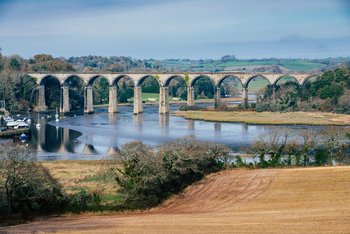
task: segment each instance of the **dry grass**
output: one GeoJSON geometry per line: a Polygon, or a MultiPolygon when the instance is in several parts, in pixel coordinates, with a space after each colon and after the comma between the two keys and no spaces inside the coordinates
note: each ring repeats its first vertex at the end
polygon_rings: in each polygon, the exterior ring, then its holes
{"type": "Polygon", "coordinates": [[[19,232],[99,233],[349,233],[350,227],[350,167],[326,167],[324,168],[277,169],[245,170],[241,169],[221,172],[207,176],[204,180],[190,187],[182,194],[176,197],[159,207],[148,212],[102,216],[89,216],[85,215],[66,217],[34,222],[33,223],[0,229],[0,231],[19,232]]]}
{"type": "Polygon", "coordinates": [[[226,112],[222,111],[177,111],[173,114],[189,119],[210,121],[229,122],[237,122],[251,124],[281,125],[293,125],[297,124],[306,125],[350,125],[350,115],[315,112],[289,112],[285,113],[271,112],[240,111],[233,112],[231,111],[226,112]]]}
{"type": "Polygon", "coordinates": [[[77,192],[81,189],[86,189],[91,192],[96,192],[102,195],[107,195],[115,193],[119,189],[116,183],[107,179],[103,176],[104,170],[104,165],[105,161],[78,161],[68,160],[66,161],[50,161],[42,162],[42,165],[47,168],[48,168],[53,177],[61,184],[64,191],[68,194],[73,194],[77,192]]]}

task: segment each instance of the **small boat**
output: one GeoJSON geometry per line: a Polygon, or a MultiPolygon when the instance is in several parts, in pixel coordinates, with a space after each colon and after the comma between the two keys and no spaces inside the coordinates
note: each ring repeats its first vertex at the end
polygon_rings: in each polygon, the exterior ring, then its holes
{"type": "Polygon", "coordinates": [[[28,136],[26,134],[22,133],[19,137],[19,140],[22,142],[26,142],[28,140],[28,136]]]}
{"type": "Polygon", "coordinates": [[[9,128],[16,128],[14,127],[18,126],[19,123],[17,121],[11,120],[13,121],[7,122],[6,126],[9,128]]]}
{"type": "Polygon", "coordinates": [[[7,117],[6,117],[3,119],[7,122],[12,122],[15,120],[9,116],[7,117]]]}
{"type": "Polygon", "coordinates": [[[25,122],[26,120],[26,116],[25,118],[16,120],[18,122],[25,122]]]}
{"type": "Polygon", "coordinates": [[[15,129],[26,128],[30,127],[29,126],[27,123],[23,122],[19,121],[21,122],[16,122],[19,124],[13,128],[15,129]]]}
{"type": "Polygon", "coordinates": [[[60,122],[59,121],[58,108],[56,106],[56,112],[55,116],[56,122],[60,122]]]}
{"type": "Polygon", "coordinates": [[[36,126],[36,128],[40,128],[41,126],[39,120],[40,122],[39,113],[38,111],[38,120],[36,126]]]}

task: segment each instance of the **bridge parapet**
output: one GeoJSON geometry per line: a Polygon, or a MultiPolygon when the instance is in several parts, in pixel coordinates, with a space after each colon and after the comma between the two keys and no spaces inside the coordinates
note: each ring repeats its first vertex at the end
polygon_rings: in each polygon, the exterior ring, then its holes
{"type": "Polygon", "coordinates": [[[224,73],[56,73],[48,74],[40,73],[32,73],[27,75],[34,77],[38,85],[41,85],[44,79],[48,77],[54,77],[63,85],[67,79],[73,77],[77,77],[81,79],[84,83],[88,85],[92,85],[95,80],[99,77],[103,77],[108,81],[110,85],[114,85],[116,81],[123,77],[127,77],[131,79],[135,85],[140,85],[145,77],[155,77],[158,81],[161,86],[166,86],[169,84],[170,80],[176,77],[180,77],[182,79],[189,79],[185,82],[189,85],[193,85],[196,80],[201,77],[206,77],[210,78],[214,85],[220,86],[222,81],[228,77],[234,77],[241,81],[242,86],[247,87],[250,81],[256,77],[261,76],[267,79],[269,83],[274,85],[280,79],[283,77],[290,76],[295,78],[301,86],[309,77],[311,77],[319,74],[305,73],[276,74],[266,73],[230,73],[226,72],[224,73]]]}

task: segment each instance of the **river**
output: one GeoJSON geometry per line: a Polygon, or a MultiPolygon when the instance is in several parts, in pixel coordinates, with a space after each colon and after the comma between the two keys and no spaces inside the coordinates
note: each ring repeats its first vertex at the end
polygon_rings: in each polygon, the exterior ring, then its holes
{"type": "MultiPolygon", "coordinates": [[[[300,138],[301,130],[306,129],[312,129],[319,132],[323,127],[308,126],[302,125],[291,126],[259,125],[250,125],[242,123],[224,123],[189,120],[169,114],[163,115],[158,115],[158,106],[147,105],[144,109],[144,113],[140,115],[133,115],[131,106],[119,106],[119,113],[113,114],[109,114],[106,109],[97,109],[93,115],[80,115],[62,118],[59,122],[54,121],[53,116],[41,115],[39,121],[41,125],[39,129],[35,127],[36,122],[34,117],[33,120],[31,130],[30,146],[36,150],[38,160],[96,160],[104,158],[125,143],[133,141],[140,141],[153,146],[182,137],[193,135],[200,140],[214,142],[224,144],[231,148],[233,152],[240,152],[251,145],[254,140],[261,136],[270,136],[277,132],[282,133],[288,132],[289,137],[300,138]]],[[[178,106],[171,105],[171,111],[178,109],[178,106]]]]}

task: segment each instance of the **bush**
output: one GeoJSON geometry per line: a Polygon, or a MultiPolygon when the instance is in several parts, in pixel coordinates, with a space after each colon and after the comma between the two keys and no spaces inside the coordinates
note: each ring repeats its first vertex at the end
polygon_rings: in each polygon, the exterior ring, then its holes
{"type": "Polygon", "coordinates": [[[226,147],[197,141],[193,138],[185,138],[170,142],[160,146],[155,152],[151,147],[140,142],[134,142],[123,145],[119,151],[112,157],[116,163],[111,165],[109,169],[115,176],[115,180],[121,188],[121,192],[125,201],[129,208],[143,208],[155,205],[171,195],[180,191],[190,184],[200,179],[207,174],[219,170],[224,167],[223,157],[226,157],[229,151],[226,147]]]}
{"type": "Polygon", "coordinates": [[[329,159],[327,150],[323,148],[319,148],[316,150],[315,159],[315,164],[318,166],[326,165],[328,161],[328,159],[329,159]]]}
{"type": "Polygon", "coordinates": [[[69,202],[67,208],[65,210],[79,213],[83,211],[90,210],[96,210],[100,207],[101,203],[102,200],[100,195],[96,193],[90,193],[85,189],[81,189],[79,192],[73,195],[69,198],[69,202]]]}
{"type": "Polygon", "coordinates": [[[186,104],[182,104],[184,105],[180,105],[179,110],[182,111],[196,110],[200,110],[203,109],[199,107],[194,105],[195,106],[189,106],[186,104]]]}
{"type": "Polygon", "coordinates": [[[220,111],[229,111],[230,110],[228,106],[225,104],[221,104],[218,108],[217,106],[217,110],[220,111]]]}
{"type": "Polygon", "coordinates": [[[61,188],[57,181],[53,179],[48,170],[39,163],[35,162],[33,153],[23,146],[0,146],[0,211],[0,215],[21,214],[29,214],[45,212],[56,212],[61,210],[65,203],[65,198],[61,192],[61,188]]]}

